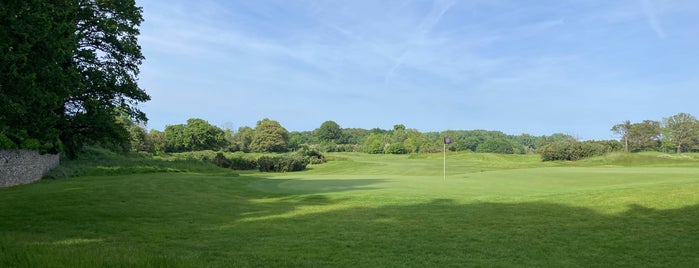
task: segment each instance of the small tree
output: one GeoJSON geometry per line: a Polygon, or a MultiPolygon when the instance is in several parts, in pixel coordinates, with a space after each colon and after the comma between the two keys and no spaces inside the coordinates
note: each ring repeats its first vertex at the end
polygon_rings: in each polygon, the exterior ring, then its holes
{"type": "Polygon", "coordinates": [[[620,124],[618,124],[613,126],[611,130],[612,131],[619,137],[621,138],[626,152],[629,152],[629,133],[632,127],[631,121],[627,120],[620,124]]]}
{"type": "Polygon", "coordinates": [[[315,134],[319,141],[324,142],[332,141],[337,143],[341,139],[342,135],[342,130],[336,122],[332,121],[327,121],[322,123],[320,127],[316,129],[315,134]]]}
{"type": "Polygon", "coordinates": [[[250,146],[251,150],[257,152],[286,152],[288,148],[289,136],[289,132],[284,128],[283,128],[279,122],[265,118],[264,120],[258,121],[250,146]]]}
{"type": "Polygon", "coordinates": [[[660,144],[661,130],[661,123],[657,121],[647,120],[642,121],[644,122],[632,124],[629,130],[628,136],[629,146],[631,151],[657,150],[660,144]]]}
{"type": "Polygon", "coordinates": [[[680,155],[683,147],[689,147],[699,135],[699,123],[695,117],[686,113],[679,113],[679,114],[663,119],[665,134],[668,142],[670,142],[675,145],[676,152],[680,155]]]}
{"type": "Polygon", "coordinates": [[[237,132],[233,135],[233,142],[237,145],[237,149],[243,152],[250,152],[250,145],[252,141],[254,135],[254,131],[251,127],[247,126],[243,127],[240,127],[237,132]]]}
{"type": "Polygon", "coordinates": [[[363,145],[364,152],[371,154],[380,154],[384,152],[383,134],[371,134],[366,140],[363,145]]]}

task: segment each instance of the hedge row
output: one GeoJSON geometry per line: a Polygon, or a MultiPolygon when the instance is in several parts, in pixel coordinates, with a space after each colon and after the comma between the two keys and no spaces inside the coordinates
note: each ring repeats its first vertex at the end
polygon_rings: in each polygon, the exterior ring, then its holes
{"type": "Polygon", "coordinates": [[[230,168],[236,170],[247,170],[258,169],[262,172],[289,172],[305,170],[308,164],[321,164],[326,162],[325,158],[322,154],[315,150],[300,150],[299,152],[290,155],[262,156],[257,159],[253,157],[240,154],[236,154],[229,158],[222,153],[218,152],[211,162],[218,166],[225,168],[230,168]]]}
{"type": "Polygon", "coordinates": [[[300,171],[305,170],[310,161],[306,158],[298,155],[281,155],[279,156],[263,156],[258,159],[258,167],[261,172],[287,172],[300,171]]]}
{"type": "Polygon", "coordinates": [[[587,141],[585,142],[553,142],[539,149],[539,153],[542,157],[542,161],[554,161],[558,160],[567,161],[574,161],[589,157],[602,155],[609,152],[622,150],[620,143],[613,141],[587,141]]]}

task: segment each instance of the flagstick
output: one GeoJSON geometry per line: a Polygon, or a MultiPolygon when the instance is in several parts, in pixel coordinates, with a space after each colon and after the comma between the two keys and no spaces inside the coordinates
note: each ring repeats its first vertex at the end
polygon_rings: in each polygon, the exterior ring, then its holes
{"type": "Polygon", "coordinates": [[[443,171],[444,181],[446,181],[446,143],[444,143],[444,147],[443,154],[444,154],[443,161],[443,171]]]}

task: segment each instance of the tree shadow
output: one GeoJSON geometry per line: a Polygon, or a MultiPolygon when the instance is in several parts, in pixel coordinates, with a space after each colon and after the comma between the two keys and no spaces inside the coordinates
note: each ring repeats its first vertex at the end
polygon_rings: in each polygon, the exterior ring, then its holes
{"type": "Polygon", "coordinates": [[[58,253],[66,266],[78,266],[87,259],[96,266],[116,266],[134,252],[139,252],[127,263],[147,266],[154,256],[161,256],[162,266],[239,266],[342,266],[363,267],[524,266],[528,267],[653,266],[695,267],[699,265],[699,205],[660,210],[632,204],[623,213],[605,214],[588,208],[541,202],[507,203],[462,203],[449,199],[436,199],[425,203],[373,206],[369,207],[350,196],[343,199],[333,198],[329,193],[377,189],[382,180],[307,180],[240,177],[235,178],[211,177],[204,183],[179,174],[154,184],[139,177],[119,180],[130,187],[113,188],[76,181],[53,185],[50,193],[43,192],[33,193],[30,188],[7,189],[4,194],[17,191],[21,199],[6,199],[0,206],[0,242],[0,259],[12,260],[6,265],[36,264],[27,260],[46,257],[51,262],[58,253]],[[62,187],[71,188],[75,199],[55,198],[47,207],[31,207],[19,202],[58,195],[62,187]]]}
{"type": "Polygon", "coordinates": [[[699,218],[699,205],[667,210],[659,210],[636,205],[619,214],[603,214],[590,209],[550,203],[533,202],[512,204],[490,203],[460,204],[452,200],[439,199],[425,204],[385,206],[374,208],[354,208],[302,215],[297,217],[260,219],[239,224],[232,229],[219,229],[221,235],[238,234],[242,230],[258,233],[244,246],[235,248],[235,256],[247,261],[252,256],[262,256],[254,261],[298,266],[311,266],[318,264],[336,266],[459,266],[524,266],[528,267],[573,266],[663,266],[696,267],[699,263],[699,227],[696,223],[699,218]],[[284,249],[284,253],[271,253],[272,248],[284,249]],[[258,229],[249,226],[270,226],[258,229]]]}
{"type": "Polygon", "coordinates": [[[363,190],[369,190],[382,189],[373,185],[388,181],[383,179],[316,179],[312,180],[304,179],[284,179],[276,178],[274,179],[263,178],[249,184],[248,187],[265,192],[291,194],[315,194],[341,192],[363,190]]]}

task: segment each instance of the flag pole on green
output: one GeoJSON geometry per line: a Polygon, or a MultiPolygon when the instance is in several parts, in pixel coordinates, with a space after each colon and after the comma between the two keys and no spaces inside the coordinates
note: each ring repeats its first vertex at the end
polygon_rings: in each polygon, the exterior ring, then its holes
{"type": "Polygon", "coordinates": [[[452,139],[449,137],[444,137],[443,141],[444,146],[443,153],[443,173],[444,181],[446,181],[446,145],[452,143],[452,139]]]}

